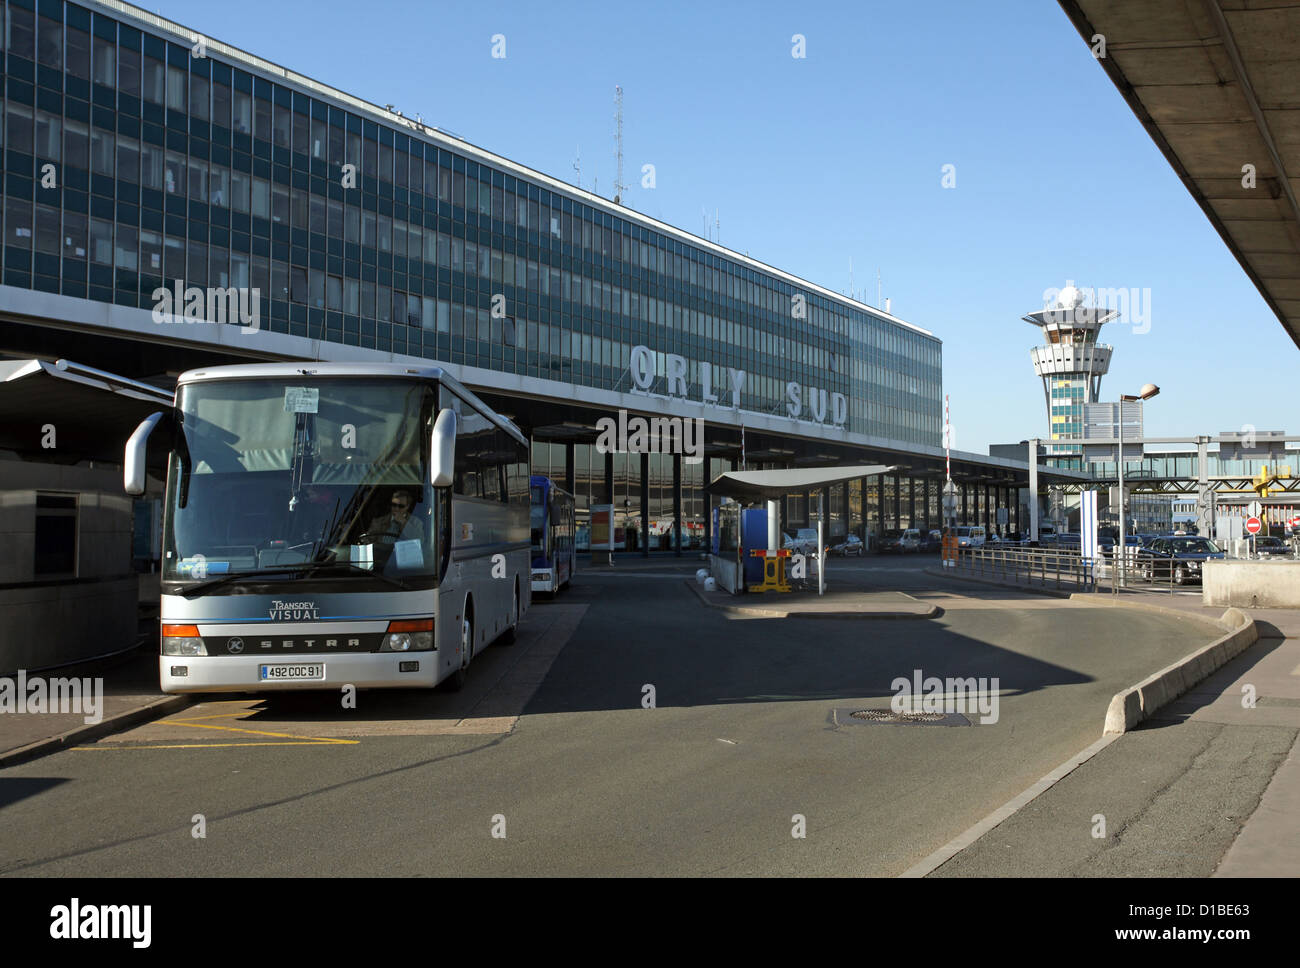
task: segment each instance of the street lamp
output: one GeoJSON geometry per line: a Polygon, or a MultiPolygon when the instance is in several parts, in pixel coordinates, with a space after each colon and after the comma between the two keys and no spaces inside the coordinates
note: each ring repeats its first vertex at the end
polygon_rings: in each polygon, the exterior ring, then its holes
{"type": "Polygon", "coordinates": [[[1118,416],[1118,435],[1117,470],[1119,497],[1119,540],[1118,544],[1119,562],[1118,568],[1120,588],[1124,587],[1126,576],[1127,549],[1126,538],[1125,503],[1123,469],[1124,417],[1122,408],[1124,403],[1133,403],[1145,401],[1159,394],[1161,388],[1148,382],[1141,389],[1137,395],[1121,395],[1118,416]]]}

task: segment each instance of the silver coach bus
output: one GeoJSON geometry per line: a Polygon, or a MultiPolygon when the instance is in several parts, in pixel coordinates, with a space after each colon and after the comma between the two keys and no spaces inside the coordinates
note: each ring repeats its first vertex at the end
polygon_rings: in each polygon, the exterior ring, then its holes
{"type": "Polygon", "coordinates": [[[530,602],[529,448],[521,432],[438,367],[320,363],[230,365],[189,371],[179,377],[173,410],[146,418],[126,446],[124,476],[127,493],[144,493],[147,446],[168,447],[161,584],[161,687],[166,693],[433,686],[444,680],[459,689],[474,655],[498,638],[509,642],[530,602]]]}

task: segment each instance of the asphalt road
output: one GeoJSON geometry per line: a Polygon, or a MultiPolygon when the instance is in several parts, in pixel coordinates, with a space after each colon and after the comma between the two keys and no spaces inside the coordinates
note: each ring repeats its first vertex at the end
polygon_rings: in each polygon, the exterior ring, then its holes
{"type": "Polygon", "coordinates": [[[836,561],[832,579],[865,588],[902,588],[945,609],[933,620],[736,619],[703,606],[682,581],[699,563],[666,563],[614,575],[584,573],[556,603],[536,603],[514,648],[490,648],[473,666],[468,694],[362,692],[358,710],[342,711],[335,695],[205,703],[158,723],[0,773],[0,874],[244,876],[627,874],[672,875],[892,875],[903,871],[1098,738],[1111,695],[1213,638],[1216,630],[1198,621],[943,583],[918,572],[930,559],[836,561]],[[852,711],[888,708],[894,678],[983,677],[998,693],[997,722],[956,725],[877,724],[854,719],[852,711]]]}

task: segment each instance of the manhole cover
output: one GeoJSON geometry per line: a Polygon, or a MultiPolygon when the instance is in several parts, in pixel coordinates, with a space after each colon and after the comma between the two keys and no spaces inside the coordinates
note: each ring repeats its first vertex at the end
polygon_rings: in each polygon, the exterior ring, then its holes
{"type": "Polygon", "coordinates": [[[926,723],[939,722],[945,719],[947,715],[940,713],[896,713],[890,710],[867,709],[869,710],[859,710],[851,713],[852,718],[881,722],[921,722],[926,723]]]}
{"type": "Polygon", "coordinates": [[[833,709],[830,718],[835,725],[855,723],[866,725],[909,725],[970,726],[970,721],[964,715],[956,713],[918,712],[906,712],[898,713],[888,708],[883,709],[833,709]]]}

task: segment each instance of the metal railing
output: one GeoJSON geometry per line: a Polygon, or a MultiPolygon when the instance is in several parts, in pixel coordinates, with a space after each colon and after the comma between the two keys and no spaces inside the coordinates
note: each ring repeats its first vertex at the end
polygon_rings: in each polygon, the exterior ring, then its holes
{"type": "Polygon", "coordinates": [[[1121,589],[1169,591],[1200,587],[1203,564],[1153,555],[1142,549],[1130,547],[1124,561],[1122,574],[1112,548],[1095,559],[1085,559],[1077,546],[1058,548],[1011,548],[991,547],[959,549],[956,566],[968,576],[1025,586],[1099,592],[1108,590],[1117,594],[1121,589]]]}
{"type": "Polygon", "coordinates": [[[1097,580],[1096,567],[1092,561],[1084,559],[1077,551],[1037,548],[1017,548],[984,547],[959,549],[956,566],[969,576],[1031,587],[1053,587],[1060,589],[1068,586],[1074,590],[1096,590],[1097,580]]]}

